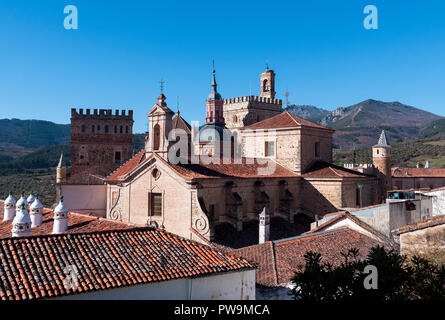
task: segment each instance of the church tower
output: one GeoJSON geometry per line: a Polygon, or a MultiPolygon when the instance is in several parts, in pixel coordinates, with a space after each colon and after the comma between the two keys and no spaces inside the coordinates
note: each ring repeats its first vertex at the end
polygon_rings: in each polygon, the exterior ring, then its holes
{"type": "Polygon", "coordinates": [[[224,123],[223,110],[223,106],[224,102],[220,95],[217,91],[217,86],[215,76],[215,69],[213,66],[212,75],[212,88],[207,100],[206,101],[207,110],[206,117],[206,123],[224,123]]]}
{"type": "Polygon", "coordinates": [[[392,189],[391,163],[391,147],[388,143],[388,140],[384,129],[381,133],[378,143],[372,147],[373,153],[373,165],[377,168],[380,180],[381,192],[380,199],[386,199],[386,192],[392,189]]]}
{"type": "Polygon", "coordinates": [[[273,70],[269,70],[268,66],[267,68],[266,66],[266,71],[261,74],[260,77],[260,97],[271,98],[269,99],[274,99],[276,94],[275,89],[275,74],[273,70]]]}
{"type": "Polygon", "coordinates": [[[149,132],[147,141],[146,146],[146,152],[155,152],[166,160],[168,160],[168,151],[169,145],[168,136],[172,128],[172,119],[174,112],[170,109],[168,107],[165,101],[166,99],[165,95],[162,92],[158,97],[158,101],[150,110],[147,115],[149,118],[149,132]]]}

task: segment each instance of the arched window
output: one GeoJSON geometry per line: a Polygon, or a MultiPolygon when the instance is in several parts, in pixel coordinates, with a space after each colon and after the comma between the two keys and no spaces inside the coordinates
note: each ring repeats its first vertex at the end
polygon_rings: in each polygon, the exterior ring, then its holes
{"type": "Polygon", "coordinates": [[[120,126],[120,132],[122,135],[123,131],[123,126],[120,126]]]}
{"type": "Polygon", "coordinates": [[[153,144],[153,150],[159,150],[160,144],[160,128],[159,124],[157,124],[154,126],[153,144]]]}
{"type": "Polygon", "coordinates": [[[117,126],[114,126],[114,133],[117,134],[117,126]]]}
{"type": "Polygon", "coordinates": [[[101,128],[99,124],[97,127],[97,133],[100,133],[100,130],[101,128]]]}
{"type": "Polygon", "coordinates": [[[107,125],[105,125],[105,133],[109,133],[109,126],[107,125]]]}
{"type": "Polygon", "coordinates": [[[82,125],[81,128],[81,132],[84,133],[86,129],[85,125],[82,125]]]}
{"type": "Polygon", "coordinates": [[[95,127],[96,126],[92,125],[91,130],[92,133],[96,132],[95,131],[95,127]]]}
{"type": "Polygon", "coordinates": [[[129,133],[129,129],[128,126],[126,126],[125,131],[126,135],[127,134],[129,133]]]}
{"type": "Polygon", "coordinates": [[[263,81],[263,90],[264,92],[268,92],[269,90],[269,86],[268,81],[269,80],[265,79],[263,81]]]}

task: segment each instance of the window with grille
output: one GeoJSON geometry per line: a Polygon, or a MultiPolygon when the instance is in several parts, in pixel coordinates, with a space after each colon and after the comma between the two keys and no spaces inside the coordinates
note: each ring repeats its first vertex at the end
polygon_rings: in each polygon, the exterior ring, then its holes
{"type": "Polygon", "coordinates": [[[161,216],[162,214],[162,194],[160,193],[152,193],[150,194],[151,214],[153,216],[161,216]]]}

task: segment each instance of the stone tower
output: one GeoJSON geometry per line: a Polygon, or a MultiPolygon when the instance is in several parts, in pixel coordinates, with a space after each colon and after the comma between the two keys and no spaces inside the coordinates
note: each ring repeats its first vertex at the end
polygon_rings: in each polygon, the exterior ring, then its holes
{"type": "Polygon", "coordinates": [[[166,160],[168,160],[168,150],[170,143],[168,139],[168,136],[172,128],[172,118],[174,113],[167,105],[165,101],[166,99],[165,95],[162,92],[158,97],[158,101],[151,109],[147,114],[149,118],[149,131],[148,138],[146,144],[146,152],[155,152],[166,160]]]}
{"type": "Polygon", "coordinates": [[[275,75],[274,71],[267,68],[266,71],[260,74],[260,92],[259,96],[252,96],[254,95],[224,99],[223,106],[223,115],[226,127],[232,130],[235,130],[244,127],[282,113],[282,100],[278,99],[275,99],[275,75]]]}
{"type": "Polygon", "coordinates": [[[386,198],[386,192],[392,189],[391,163],[391,147],[388,143],[388,140],[384,129],[381,133],[378,143],[372,147],[373,153],[373,163],[378,171],[380,182],[380,189],[381,191],[379,197],[382,201],[386,198]]]}
{"type": "Polygon", "coordinates": [[[86,109],[86,114],[82,108],[81,110],[71,109],[71,173],[70,180],[76,176],[86,176],[89,174],[106,176],[132,157],[132,141],[133,111],[129,110],[128,115],[124,109],[120,113],[117,109],[113,115],[111,108],[107,110],[101,109],[94,109],[92,114],[90,109],[86,109]]]}
{"type": "Polygon", "coordinates": [[[275,74],[273,70],[269,70],[268,66],[265,72],[263,72],[260,76],[260,86],[261,88],[260,93],[260,97],[274,99],[276,94],[275,89],[275,74]]]}

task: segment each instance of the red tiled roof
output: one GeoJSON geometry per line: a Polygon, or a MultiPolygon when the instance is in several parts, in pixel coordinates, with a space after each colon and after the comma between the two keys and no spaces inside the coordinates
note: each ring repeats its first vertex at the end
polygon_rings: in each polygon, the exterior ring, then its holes
{"type": "MultiPolygon", "coordinates": [[[[194,179],[231,177],[242,178],[278,178],[299,177],[299,175],[271,160],[260,159],[266,163],[264,164],[259,164],[256,159],[242,158],[240,164],[232,163],[224,164],[222,159],[220,164],[213,164],[215,163],[205,164],[201,160],[199,164],[176,164],[178,165],[167,164],[175,171],[186,179],[194,179]],[[260,174],[260,170],[264,170],[269,167],[274,169],[270,175],[260,174]]],[[[166,163],[165,160],[161,159],[166,163]]]]}
{"type": "Polygon", "coordinates": [[[146,156],[145,149],[142,149],[142,150],[124,164],[109,175],[106,179],[106,181],[114,181],[122,179],[124,177],[138,167],[139,164],[144,161],[146,156]]]}
{"type": "Polygon", "coordinates": [[[177,115],[172,119],[172,128],[177,129],[183,129],[187,134],[191,134],[191,127],[179,114],[175,114],[177,115]]]}
{"type": "Polygon", "coordinates": [[[267,129],[290,128],[299,127],[301,126],[310,127],[332,131],[336,131],[335,130],[315,123],[297,116],[294,114],[288,112],[284,112],[274,116],[266,119],[243,128],[242,129],[267,129]]]}
{"type": "MultiPolygon", "coordinates": [[[[131,229],[136,227],[125,223],[82,214],[69,213],[68,228],[67,233],[80,233],[100,231],[110,230],[131,229]]],[[[31,229],[31,235],[44,235],[51,234],[53,230],[53,210],[46,208],[44,210],[42,225],[31,229]]],[[[0,201],[0,239],[11,237],[12,224],[12,220],[3,221],[4,209],[3,201],[0,201]]]]}
{"type": "Polygon", "coordinates": [[[0,240],[0,300],[23,300],[55,297],[60,296],[170,280],[208,275],[217,273],[252,269],[256,266],[242,258],[163,231],[146,228],[108,231],[90,233],[53,235],[4,239],[0,240]],[[65,289],[64,284],[65,275],[63,271],[68,265],[74,265],[78,272],[78,289],[65,289]]]}
{"type": "Polygon", "coordinates": [[[360,172],[348,169],[329,163],[322,161],[316,161],[303,175],[303,177],[308,178],[343,178],[347,177],[356,178],[370,177],[371,176],[360,172]]]}
{"type": "Polygon", "coordinates": [[[392,177],[397,178],[422,178],[420,177],[427,178],[445,178],[445,168],[407,168],[395,167],[397,168],[392,168],[392,177]]]}
{"type": "Polygon", "coordinates": [[[395,230],[395,234],[400,234],[410,232],[440,225],[445,224],[445,215],[437,215],[439,216],[434,216],[423,221],[413,224],[406,226],[404,226],[400,228],[395,230]]]}
{"type": "Polygon", "coordinates": [[[298,272],[298,266],[305,266],[304,256],[307,251],[313,251],[321,254],[324,261],[334,265],[338,265],[345,261],[341,253],[346,253],[349,249],[354,248],[359,249],[359,258],[365,257],[371,248],[383,244],[347,227],[275,241],[269,241],[265,243],[239,249],[232,251],[259,265],[256,271],[256,283],[266,286],[277,286],[289,284],[296,270],[298,272]]]}
{"type": "MultiPolygon", "coordinates": [[[[184,178],[187,179],[195,179],[218,178],[226,177],[249,178],[277,178],[299,177],[299,175],[285,168],[272,160],[260,159],[266,164],[260,163],[255,159],[242,158],[239,164],[233,162],[225,164],[222,158],[219,164],[212,163],[206,164],[201,161],[197,164],[187,163],[189,164],[172,164],[153,153],[153,157],[162,162],[184,178]],[[275,168],[270,175],[260,174],[260,170],[264,170],[267,168],[275,168]]],[[[142,151],[110,175],[107,179],[108,182],[120,180],[124,178],[130,173],[148,160],[144,151],[142,151]]]]}

